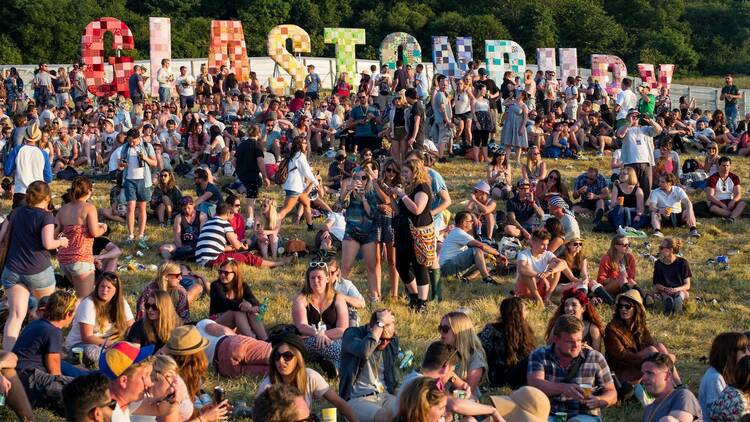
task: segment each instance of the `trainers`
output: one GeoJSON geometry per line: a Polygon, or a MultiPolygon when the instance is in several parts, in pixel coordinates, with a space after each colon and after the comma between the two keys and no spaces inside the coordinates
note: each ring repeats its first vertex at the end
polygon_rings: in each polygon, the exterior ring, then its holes
{"type": "Polygon", "coordinates": [[[125,239],[125,243],[128,244],[132,244],[135,240],[135,238],[131,235],[130,235],[125,239]]]}
{"type": "Polygon", "coordinates": [[[149,249],[150,246],[149,245],[147,242],[148,238],[147,236],[143,236],[138,239],[138,243],[137,244],[140,249],[149,249]]]}
{"type": "Polygon", "coordinates": [[[689,235],[693,237],[700,238],[701,236],[697,229],[695,228],[694,228],[690,230],[689,235]]]}
{"type": "Polygon", "coordinates": [[[664,237],[663,233],[659,230],[655,230],[653,234],[653,236],[658,238],[662,238],[664,237]]]}

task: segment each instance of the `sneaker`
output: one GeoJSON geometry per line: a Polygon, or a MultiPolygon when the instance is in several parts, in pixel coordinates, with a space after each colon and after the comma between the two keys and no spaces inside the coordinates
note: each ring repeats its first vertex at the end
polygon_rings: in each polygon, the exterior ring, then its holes
{"type": "Polygon", "coordinates": [[[137,244],[140,249],[149,249],[150,246],[149,245],[147,242],[148,238],[147,236],[143,236],[138,239],[138,243],[137,244]]]}
{"type": "Polygon", "coordinates": [[[659,230],[655,230],[653,234],[652,234],[653,236],[658,238],[662,238],[664,237],[663,233],[659,230]]]}
{"type": "Polygon", "coordinates": [[[496,285],[500,285],[500,283],[492,277],[490,276],[486,276],[488,277],[483,278],[483,280],[485,284],[496,285]]]}
{"type": "Polygon", "coordinates": [[[693,237],[700,238],[701,236],[701,235],[696,228],[694,228],[690,230],[689,235],[693,237]]]}
{"type": "Polygon", "coordinates": [[[125,239],[125,243],[128,244],[132,244],[135,240],[135,238],[131,235],[130,235],[125,239]]]}

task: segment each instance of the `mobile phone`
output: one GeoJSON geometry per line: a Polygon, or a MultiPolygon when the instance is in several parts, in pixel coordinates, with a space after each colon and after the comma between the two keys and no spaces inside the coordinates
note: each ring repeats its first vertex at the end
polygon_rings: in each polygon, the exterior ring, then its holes
{"type": "Polygon", "coordinates": [[[218,404],[225,400],[224,399],[225,392],[223,388],[217,385],[214,389],[214,403],[218,404]]]}

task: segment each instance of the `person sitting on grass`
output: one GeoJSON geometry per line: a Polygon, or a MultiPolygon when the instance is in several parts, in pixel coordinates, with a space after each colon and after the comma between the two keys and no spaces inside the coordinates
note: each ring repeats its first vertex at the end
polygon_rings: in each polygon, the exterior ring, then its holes
{"type": "Polygon", "coordinates": [[[366,305],[365,300],[355,285],[349,280],[342,277],[340,268],[337,261],[333,258],[326,261],[330,278],[336,292],[341,295],[347,304],[350,322],[349,326],[355,326],[359,325],[359,317],[356,309],[364,309],[366,305]]]}
{"type": "Polygon", "coordinates": [[[507,201],[507,205],[506,224],[503,230],[505,235],[518,238],[529,240],[531,239],[531,234],[534,217],[541,219],[544,215],[544,211],[536,203],[531,189],[531,185],[528,179],[520,179],[516,185],[516,193],[513,198],[507,201]]]}
{"type": "Polygon", "coordinates": [[[312,420],[311,411],[305,400],[304,396],[297,388],[284,384],[276,384],[265,391],[256,398],[254,404],[252,420],[256,422],[277,422],[300,421],[308,421],[312,420]]]}
{"type": "Polygon", "coordinates": [[[628,237],[618,234],[611,239],[610,246],[606,253],[600,260],[598,272],[596,281],[603,286],[610,296],[614,296],[632,289],[638,290],[642,298],[643,294],[635,279],[636,275],[636,259],[634,254],[630,250],[630,241],[628,237]]]}
{"type": "Polygon", "coordinates": [[[679,313],[683,312],[683,306],[689,295],[688,291],[691,286],[691,281],[692,275],[688,261],[679,255],[683,242],[679,239],[671,237],[667,237],[661,240],[659,248],[660,257],[654,264],[653,281],[655,292],[654,296],[663,303],[663,309],[666,314],[679,313]]]}
{"type": "Polygon", "coordinates": [[[229,259],[248,265],[264,268],[273,268],[281,264],[279,262],[264,260],[248,251],[248,245],[239,241],[238,236],[233,230],[228,220],[230,216],[230,206],[225,203],[220,203],[216,208],[216,215],[204,224],[201,229],[196,246],[196,262],[205,267],[216,267],[221,265],[229,259]]]}
{"type": "Polygon", "coordinates": [[[18,360],[16,370],[31,403],[35,407],[44,407],[58,413],[62,413],[63,408],[62,397],[62,389],[76,376],[80,376],[85,372],[62,360],[64,352],[63,339],[63,329],[69,326],[73,319],[77,298],[70,292],[59,290],[50,295],[44,309],[44,318],[37,319],[28,324],[21,333],[13,349],[13,353],[17,356],[18,360]]]}
{"type": "Polygon", "coordinates": [[[651,192],[647,202],[651,212],[651,224],[654,230],[653,236],[658,237],[663,237],[661,230],[662,225],[668,225],[674,227],[685,225],[689,226],[690,230],[689,235],[695,237],[701,237],[696,227],[696,220],[692,203],[684,189],[675,185],[678,181],[674,174],[668,174],[664,174],[659,177],[659,187],[651,192]]]}
{"type": "Polygon", "coordinates": [[[495,200],[490,196],[490,185],[484,181],[480,181],[474,186],[473,191],[468,200],[465,210],[470,212],[478,217],[477,226],[481,225],[481,235],[489,239],[493,239],[496,222],[495,212],[496,206],[495,200]]]}
{"type": "MultiPolygon", "coordinates": [[[[109,379],[101,373],[96,372],[76,378],[64,387],[62,391],[66,422],[95,422],[110,421],[115,407],[117,406],[117,401],[113,399],[109,389],[109,379]]],[[[30,418],[27,420],[34,420],[30,418]]]]}
{"type": "Polygon", "coordinates": [[[558,283],[561,273],[565,272],[568,278],[578,284],[582,282],[571,273],[565,261],[556,257],[547,247],[550,239],[549,233],[542,229],[538,229],[533,232],[529,248],[517,253],[517,272],[514,290],[514,296],[530,299],[545,306],[552,306],[551,297],[558,283]]]}
{"type": "Polygon", "coordinates": [[[732,422],[737,420],[738,415],[747,415],[750,411],[750,357],[744,356],[737,364],[733,380],[729,384],[721,393],[717,400],[711,404],[709,414],[705,414],[708,421],[715,422],[732,422]]]}
{"type": "Polygon", "coordinates": [[[159,248],[161,256],[165,259],[185,260],[194,261],[195,257],[196,246],[202,226],[206,223],[207,219],[206,215],[198,212],[195,208],[194,202],[192,196],[183,196],[180,200],[180,204],[182,208],[181,212],[175,216],[172,229],[173,235],[173,243],[164,244],[159,248]]]}
{"type": "MultiPolygon", "coordinates": [[[[146,312],[146,303],[148,298],[156,291],[163,291],[168,292],[173,299],[174,308],[182,323],[190,321],[189,298],[188,293],[180,283],[182,276],[180,265],[172,261],[163,261],[157,268],[155,280],[144,287],[136,302],[136,319],[142,319],[146,312]]],[[[203,290],[201,284],[194,284],[191,288],[203,290]]]]}
{"type": "Polygon", "coordinates": [[[591,348],[600,352],[602,351],[602,339],[604,331],[604,325],[598,312],[586,295],[584,291],[576,289],[569,289],[563,293],[560,304],[553,315],[548,324],[545,336],[551,344],[551,337],[555,322],[560,315],[573,315],[582,321],[584,325],[583,336],[583,342],[591,348]]]}
{"type": "Polygon", "coordinates": [[[200,214],[204,214],[209,218],[213,217],[215,213],[217,205],[223,202],[223,198],[219,189],[215,184],[209,181],[209,175],[206,169],[200,168],[195,170],[194,174],[194,178],[196,193],[195,207],[200,214]]]}
{"type": "Polygon", "coordinates": [[[644,408],[643,421],[701,421],[703,416],[700,405],[693,393],[687,388],[677,388],[676,385],[680,385],[680,381],[674,377],[675,371],[673,358],[663,353],[655,353],[645,359],[641,366],[644,390],[656,399],[644,408]]]}
{"type": "Polygon", "coordinates": [[[233,330],[208,319],[204,319],[195,324],[202,337],[209,341],[209,345],[204,351],[208,361],[221,376],[234,378],[245,376],[263,376],[269,371],[269,361],[272,347],[270,343],[237,333],[233,330]]]}
{"type": "MultiPolygon", "coordinates": [[[[667,354],[675,361],[675,358],[662,343],[658,343],[652,336],[646,324],[646,314],[641,295],[634,289],[616,296],[614,313],[612,319],[605,329],[604,337],[605,355],[614,373],[622,385],[621,393],[627,392],[629,386],[638,384],[642,379],[641,365],[647,357],[657,352],[667,354]]],[[[679,381],[679,376],[675,370],[674,378],[679,381]]]]}
{"type": "Polygon", "coordinates": [[[442,317],[438,329],[441,342],[456,348],[459,358],[455,368],[456,374],[450,381],[451,387],[467,391],[467,397],[476,399],[480,396],[479,385],[486,380],[488,368],[486,354],[476,333],[471,319],[465,314],[461,312],[450,312],[442,317]]]}
{"type": "Polygon", "coordinates": [[[172,330],[182,323],[175,310],[172,298],[168,292],[163,290],[155,290],[148,295],[144,305],[144,314],[131,327],[127,335],[126,340],[130,342],[139,344],[143,346],[154,344],[157,350],[161,349],[169,339],[172,330]]]}
{"type": "Polygon", "coordinates": [[[305,363],[305,348],[301,339],[293,334],[272,337],[272,350],[269,361],[269,372],[263,379],[257,389],[256,398],[273,385],[281,383],[294,386],[304,393],[305,402],[311,409],[314,400],[326,399],[332,405],[349,421],[355,422],[359,420],[348,403],[339,396],[335,390],[331,389],[323,377],[316,371],[307,367],[305,363]]]}
{"type": "Polygon", "coordinates": [[[698,397],[704,415],[710,415],[709,410],[717,399],[718,400],[721,394],[728,384],[734,382],[737,371],[739,361],[749,354],[748,349],[750,342],[745,334],[734,332],[726,332],[720,334],[713,339],[708,359],[709,367],[704,374],[700,382],[699,393],[698,397]]]}
{"type": "Polygon", "coordinates": [[[730,157],[725,156],[718,159],[718,171],[708,178],[708,184],[706,188],[706,196],[709,203],[709,211],[714,215],[725,218],[728,222],[734,222],[736,218],[741,216],[746,207],[746,203],[742,199],[742,190],[739,177],[730,171],[732,163],[730,157]]]}
{"type": "Polygon", "coordinates": [[[584,325],[582,321],[573,315],[562,315],[556,320],[552,332],[552,343],[538,348],[530,355],[527,376],[528,385],[540,389],[551,399],[551,416],[558,412],[565,412],[569,421],[600,421],[601,408],[612,406],[617,400],[615,385],[607,361],[601,353],[590,348],[582,346],[584,325]]]}
{"type": "Polygon", "coordinates": [[[267,340],[267,335],[263,323],[258,320],[261,302],[255,297],[249,284],[244,281],[244,273],[243,268],[238,261],[232,260],[223,263],[218,270],[218,279],[210,284],[210,303],[209,314],[214,321],[231,329],[237,329],[240,334],[257,338],[261,340],[267,340]]]}
{"type": "MultiPolygon", "coordinates": [[[[492,284],[498,283],[491,276],[486,266],[485,254],[492,254],[507,265],[507,258],[501,255],[497,250],[486,244],[477,240],[472,237],[475,216],[469,211],[459,211],[455,217],[455,226],[445,238],[439,253],[438,261],[440,265],[441,275],[448,276],[460,273],[474,267],[473,274],[476,270],[481,274],[485,283],[492,284]]],[[[467,275],[461,277],[468,281],[467,275]]]]}
{"type": "Polygon", "coordinates": [[[610,194],[606,179],[599,172],[597,168],[593,167],[589,167],[587,171],[576,178],[572,195],[574,199],[581,199],[578,203],[573,205],[573,211],[579,213],[587,213],[590,211],[594,212],[594,218],[593,223],[596,224],[601,220],[606,210],[606,205],[605,201],[610,198],[610,194]]]}

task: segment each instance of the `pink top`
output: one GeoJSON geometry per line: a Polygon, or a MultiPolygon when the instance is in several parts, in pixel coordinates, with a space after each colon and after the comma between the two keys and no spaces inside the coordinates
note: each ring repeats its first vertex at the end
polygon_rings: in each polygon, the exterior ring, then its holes
{"type": "Polygon", "coordinates": [[[94,239],[88,232],[87,227],[80,225],[69,225],[63,227],[62,234],[68,239],[69,243],[68,248],[60,248],[58,252],[58,261],[62,264],[69,264],[77,262],[83,262],[94,263],[93,250],[93,243],[94,239]]]}

